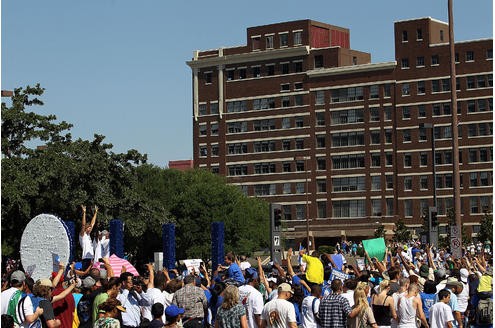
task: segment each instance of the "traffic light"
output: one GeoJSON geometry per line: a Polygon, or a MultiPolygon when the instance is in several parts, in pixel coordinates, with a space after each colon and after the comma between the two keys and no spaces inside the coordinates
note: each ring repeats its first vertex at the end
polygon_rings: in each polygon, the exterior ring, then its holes
{"type": "Polygon", "coordinates": [[[280,208],[275,208],[274,211],[274,226],[277,227],[281,226],[282,214],[282,212],[280,208]]]}
{"type": "Polygon", "coordinates": [[[437,211],[435,210],[436,211],[431,211],[431,223],[432,227],[437,227],[438,225],[437,211]]]}

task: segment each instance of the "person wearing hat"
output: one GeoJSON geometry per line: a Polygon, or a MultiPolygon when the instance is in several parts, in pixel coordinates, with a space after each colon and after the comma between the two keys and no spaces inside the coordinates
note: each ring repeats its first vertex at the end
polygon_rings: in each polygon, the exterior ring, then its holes
{"type": "Polygon", "coordinates": [[[264,303],[262,294],[258,291],[259,285],[258,272],[254,268],[250,267],[245,270],[245,276],[247,284],[239,287],[240,301],[246,308],[248,327],[251,328],[256,328],[261,326],[261,314],[263,310],[264,303]]]}
{"type": "Polygon", "coordinates": [[[458,301],[459,311],[464,314],[467,310],[469,303],[469,290],[468,279],[469,273],[467,269],[465,268],[461,268],[458,272],[459,281],[462,283],[463,287],[462,286],[462,291],[457,295],[458,301]]]}
{"type": "Polygon", "coordinates": [[[126,311],[125,307],[123,307],[120,301],[114,298],[110,298],[98,306],[98,314],[99,318],[98,319],[93,326],[95,328],[121,328],[120,322],[118,318],[121,313],[125,313],[126,311]]]}
{"type": "Polygon", "coordinates": [[[33,296],[32,300],[33,306],[38,306],[44,311],[40,317],[41,322],[43,327],[56,328],[61,327],[61,321],[55,317],[54,310],[52,304],[52,294],[53,288],[52,281],[47,278],[42,278],[37,281],[33,287],[33,296]]]}
{"type": "Polygon", "coordinates": [[[83,279],[81,284],[82,290],[82,296],[76,306],[77,315],[79,320],[79,328],[92,328],[92,308],[94,300],[96,296],[100,292],[99,289],[101,286],[100,281],[95,281],[95,279],[90,276],[83,279]]]}
{"type": "Polygon", "coordinates": [[[10,288],[2,292],[1,297],[1,314],[8,314],[12,316],[16,324],[30,324],[38,320],[43,312],[43,310],[37,306],[34,307],[31,300],[31,297],[26,297],[22,304],[22,315],[20,318],[17,311],[18,304],[26,292],[30,292],[26,284],[26,278],[24,272],[19,270],[12,272],[10,278],[10,288]],[[32,310],[36,308],[36,312],[32,310]]]}
{"type": "Polygon", "coordinates": [[[178,327],[178,323],[181,319],[185,312],[186,311],[182,308],[178,307],[174,304],[170,304],[165,310],[165,314],[166,322],[165,327],[170,328],[174,328],[178,327]]]}
{"type": "Polygon", "coordinates": [[[295,310],[293,304],[288,301],[294,293],[292,287],[287,283],[281,283],[278,287],[278,298],[270,301],[264,305],[261,317],[262,322],[261,324],[261,328],[284,327],[296,328],[297,327],[295,310]]]}
{"type": "MultiPolygon", "coordinates": [[[[462,318],[463,312],[460,311],[457,295],[461,293],[463,288],[463,284],[454,277],[449,277],[447,280],[445,289],[449,291],[451,295],[448,305],[449,305],[453,313],[455,321],[453,326],[461,328],[463,327],[463,322],[462,318]]],[[[436,301],[439,302],[438,293],[437,295],[436,301]]]]}

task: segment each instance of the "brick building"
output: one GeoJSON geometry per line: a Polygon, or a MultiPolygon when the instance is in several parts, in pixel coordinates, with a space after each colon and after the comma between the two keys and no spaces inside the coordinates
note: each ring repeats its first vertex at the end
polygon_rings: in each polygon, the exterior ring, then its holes
{"type": "MultiPolygon", "coordinates": [[[[193,72],[193,128],[194,166],[225,175],[230,183],[237,185],[248,195],[283,205],[284,233],[287,240],[297,242],[306,237],[306,218],[317,244],[329,244],[344,235],[348,238],[373,236],[374,230],[382,223],[390,232],[399,218],[418,234],[421,229],[423,211],[437,202],[440,235],[447,230],[447,210],[453,206],[452,145],[448,24],[431,18],[421,18],[395,22],[395,61],[371,63],[371,54],[351,49],[349,29],[310,20],[294,21],[247,28],[247,45],[195,52],[192,60],[187,62],[193,72]]],[[[456,42],[456,63],[461,185],[462,221],[469,233],[476,233],[484,210],[492,207],[492,91],[492,39],[456,42]]]]}

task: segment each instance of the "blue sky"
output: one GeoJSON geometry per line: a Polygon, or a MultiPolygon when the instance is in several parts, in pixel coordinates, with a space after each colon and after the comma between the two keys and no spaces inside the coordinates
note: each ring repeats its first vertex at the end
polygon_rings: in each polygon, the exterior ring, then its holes
{"type": "MultiPolygon", "coordinates": [[[[1,88],[10,90],[18,87],[40,83],[46,90],[42,100],[46,103],[39,112],[56,115],[58,119],[73,123],[72,136],[91,140],[94,133],[106,135],[106,142],[114,144],[114,152],[123,152],[132,148],[147,154],[150,163],[163,167],[171,160],[192,159],[192,111],[191,70],[184,62],[191,59],[193,51],[246,44],[246,27],[300,19],[311,19],[348,28],[351,33],[351,48],[371,53],[373,62],[394,61],[393,26],[394,21],[428,16],[448,22],[447,0],[427,0],[295,1],[291,0],[279,1],[252,1],[98,0],[73,1],[69,0],[2,0],[1,88]]],[[[489,38],[493,36],[493,5],[491,0],[454,0],[454,32],[456,41],[489,38]]]]}

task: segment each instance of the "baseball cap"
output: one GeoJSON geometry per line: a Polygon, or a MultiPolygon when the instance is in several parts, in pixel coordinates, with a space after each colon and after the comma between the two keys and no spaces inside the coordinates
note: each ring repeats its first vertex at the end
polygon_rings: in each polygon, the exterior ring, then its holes
{"type": "Polygon", "coordinates": [[[461,268],[460,271],[460,280],[465,283],[467,283],[467,281],[469,274],[468,270],[465,268],[461,268]]]}
{"type": "Polygon", "coordinates": [[[20,271],[21,270],[17,270],[13,272],[10,277],[10,282],[23,282],[25,279],[26,278],[24,272],[20,271]]]}
{"type": "Polygon", "coordinates": [[[37,281],[37,283],[38,285],[43,286],[49,287],[53,287],[52,281],[50,279],[46,278],[42,278],[37,281]]]}
{"type": "Polygon", "coordinates": [[[83,289],[84,288],[89,289],[93,287],[96,283],[95,279],[90,276],[87,276],[82,282],[83,289]]]}
{"type": "Polygon", "coordinates": [[[450,277],[447,279],[446,286],[455,286],[462,287],[462,283],[461,282],[457,280],[458,279],[454,277],[450,277]]]}
{"type": "Polygon", "coordinates": [[[422,265],[420,268],[420,272],[419,272],[421,277],[426,278],[428,278],[429,273],[429,269],[428,265],[422,265]]]}
{"type": "Polygon", "coordinates": [[[185,310],[182,308],[180,308],[173,304],[172,304],[166,307],[165,314],[167,317],[176,317],[179,315],[184,314],[185,310]]]}
{"type": "Polygon", "coordinates": [[[442,279],[446,276],[446,272],[445,270],[441,268],[442,269],[438,269],[435,273],[435,277],[439,278],[437,279],[442,279]]]}
{"type": "Polygon", "coordinates": [[[293,294],[294,294],[294,291],[293,291],[291,286],[290,285],[286,283],[283,283],[278,286],[278,292],[289,292],[293,294]]]}

